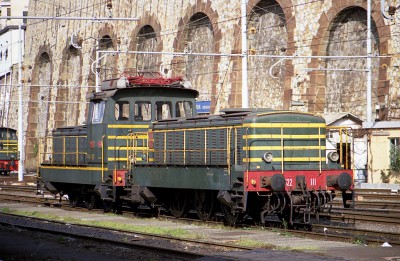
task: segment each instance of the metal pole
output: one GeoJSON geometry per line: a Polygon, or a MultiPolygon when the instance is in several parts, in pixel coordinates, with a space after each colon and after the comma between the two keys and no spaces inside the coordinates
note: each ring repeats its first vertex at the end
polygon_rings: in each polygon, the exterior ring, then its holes
{"type": "Polygon", "coordinates": [[[247,17],[246,4],[246,0],[242,0],[241,5],[241,26],[242,34],[241,32],[242,53],[242,104],[242,108],[249,108],[248,93],[248,56],[247,49],[248,49],[247,44],[247,17]]]}
{"type": "Polygon", "coordinates": [[[22,121],[23,114],[23,110],[22,101],[23,93],[22,72],[22,47],[23,49],[22,40],[22,27],[20,23],[19,25],[19,32],[18,30],[19,36],[19,53],[18,74],[18,89],[19,97],[18,118],[18,145],[19,155],[18,176],[18,180],[23,182],[25,154],[23,142],[23,119],[22,121]]]}
{"type": "Polygon", "coordinates": [[[371,36],[371,0],[368,0],[367,5],[367,58],[367,109],[367,124],[369,127],[372,123],[372,72],[371,53],[372,55],[371,36]]]}
{"type": "Polygon", "coordinates": [[[95,80],[96,92],[99,92],[101,89],[99,84],[100,82],[100,77],[99,72],[100,74],[99,59],[99,54],[98,45],[96,48],[96,59],[95,64],[96,62],[95,75],[95,80]]]}

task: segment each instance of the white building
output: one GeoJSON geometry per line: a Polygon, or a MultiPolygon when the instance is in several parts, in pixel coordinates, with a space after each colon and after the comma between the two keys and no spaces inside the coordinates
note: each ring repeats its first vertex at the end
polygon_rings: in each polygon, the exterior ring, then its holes
{"type": "MultiPolygon", "coordinates": [[[[23,55],[24,49],[24,44],[23,46],[25,35],[26,21],[19,19],[0,19],[0,126],[10,127],[8,124],[8,117],[11,104],[10,98],[12,92],[16,87],[16,83],[18,68],[14,66],[21,60],[20,53],[23,55]],[[19,29],[19,25],[21,25],[21,32],[19,29]],[[19,39],[23,39],[20,43],[19,39]]],[[[28,8],[29,0],[4,0],[0,2],[0,17],[11,16],[28,16],[28,8]]]]}
{"type": "MultiPolygon", "coordinates": [[[[28,14],[28,10],[29,0],[0,0],[0,17],[11,16],[27,16],[28,14]]],[[[26,25],[26,21],[23,21],[15,19],[0,19],[0,28],[3,28],[7,26],[14,25],[19,25],[21,22],[26,25]]]]}
{"type": "Polygon", "coordinates": [[[350,113],[332,113],[323,115],[326,121],[327,127],[327,140],[326,149],[328,154],[331,151],[338,151],[341,155],[341,160],[343,167],[354,169],[354,179],[356,183],[370,182],[367,171],[368,147],[368,141],[366,133],[362,128],[362,120],[350,113]],[[342,144],[342,148],[340,148],[340,144],[342,144]]]}

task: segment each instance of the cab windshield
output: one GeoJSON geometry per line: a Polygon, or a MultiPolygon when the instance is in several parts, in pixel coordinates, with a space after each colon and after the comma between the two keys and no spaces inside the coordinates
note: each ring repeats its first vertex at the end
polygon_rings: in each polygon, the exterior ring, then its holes
{"type": "Polygon", "coordinates": [[[94,124],[102,123],[103,121],[105,105],[105,101],[101,101],[99,102],[95,102],[93,105],[92,122],[94,124]]]}

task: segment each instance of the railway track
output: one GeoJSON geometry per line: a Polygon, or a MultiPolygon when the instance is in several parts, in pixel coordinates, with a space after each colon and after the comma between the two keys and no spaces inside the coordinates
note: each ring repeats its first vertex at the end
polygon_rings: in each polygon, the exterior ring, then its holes
{"type": "Polygon", "coordinates": [[[321,213],[320,216],[321,217],[331,221],[341,222],[353,224],[359,222],[378,223],[382,223],[394,225],[400,225],[400,219],[399,221],[400,212],[396,211],[388,210],[384,212],[380,210],[366,209],[356,209],[352,210],[346,209],[334,209],[328,213],[321,213]]]}
{"type": "MultiPolygon", "coordinates": [[[[381,244],[385,242],[389,242],[393,245],[400,245],[400,233],[381,231],[376,231],[356,228],[348,225],[345,226],[341,225],[336,226],[330,225],[322,225],[314,224],[310,225],[306,224],[300,224],[301,227],[308,226],[307,230],[299,230],[296,225],[296,229],[292,229],[282,228],[282,231],[298,236],[303,237],[324,240],[329,240],[354,243],[377,244],[381,244]]],[[[96,213],[103,213],[103,209],[95,209],[89,210],[82,207],[70,207],[67,202],[60,203],[54,200],[50,203],[52,201],[45,200],[42,198],[35,197],[29,198],[23,196],[19,196],[16,198],[12,195],[7,196],[0,194],[0,200],[6,200],[10,202],[26,203],[31,204],[46,204],[50,206],[59,208],[60,207],[65,210],[74,211],[78,211],[96,213]]],[[[204,225],[204,222],[199,220],[187,218],[188,219],[179,219],[179,222],[183,224],[200,224],[204,225]]],[[[206,225],[215,225],[219,226],[223,223],[214,221],[209,221],[206,225]]],[[[176,222],[176,219],[168,216],[162,216],[162,220],[168,220],[176,222]]],[[[125,216],[132,216],[132,212],[125,211],[121,214],[125,216]]],[[[261,228],[251,226],[247,226],[247,229],[251,229],[256,230],[261,228]]],[[[191,243],[195,244],[196,242],[192,241],[191,243]]],[[[243,226],[239,226],[239,228],[243,228],[243,226]]]]}
{"type": "MultiPolygon", "coordinates": [[[[291,230],[285,229],[286,231],[295,235],[306,237],[352,242],[367,242],[375,244],[380,244],[389,240],[394,245],[400,245],[400,233],[396,232],[375,231],[371,229],[367,229],[357,228],[357,223],[375,223],[396,226],[400,225],[399,212],[396,208],[392,209],[376,209],[375,204],[372,212],[371,208],[357,208],[357,201],[355,210],[344,209],[336,207],[329,213],[324,213],[320,214],[320,218],[340,225],[322,225],[314,224],[306,230],[291,230]]],[[[11,186],[2,184],[0,187],[0,201],[17,202],[39,205],[44,205],[63,208],[64,210],[89,211],[85,208],[69,206],[67,200],[60,201],[52,196],[37,195],[36,187],[30,186],[11,186]],[[23,195],[17,195],[12,193],[20,193],[23,195]]],[[[181,222],[205,224],[201,221],[192,219],[180,219],[181,222]]],[[[92,209],[91,212],[96,213],[103,213],[102,209],[92,209]]],[[[122,215],[133,215],[128,211],[123,211],[122,215]]],[[[210,223],[219,225],[222,223],[212,221],[210,223]]],[[[399,202],[391,202],[396,206],[399,202]]],[[[386,200],[380,200],[385,202],[384,205],[387,206],[386,200]]],[[[170,219],[164,216],[163,219],[170,219]]]]}
{"type": "Polygon", "coordinates": [[[216,250],[221,251],[234,251],[249,250],[249,248],[219,244],[213,244],[209,242],[204,242],[192,240],[187,240],[170,237],[135,232],[124,230],[109,229],[86,225],[66,223],[43,219],[6,214],[1,213],[0,216],[0,224],[4,226],[12,226],[16,228],[46,233],[58,236],[77,238],[92,241],[96,244],[107,244],[116,245],[120,247],[126,247],[134,251],[144,251],[149,253],[149,257],[155,255],[168,257],[169,259],[180,260],[190,260],[203,257],[206,252],[211,253],[216,250]]]}

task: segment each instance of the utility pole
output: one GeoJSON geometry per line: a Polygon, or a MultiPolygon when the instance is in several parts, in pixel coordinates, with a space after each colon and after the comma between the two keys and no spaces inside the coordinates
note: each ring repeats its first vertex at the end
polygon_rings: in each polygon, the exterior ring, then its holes
{"type": "Polygon", "coordinates": [[[18,175],[18,180],[23,182],[25,151],[23,144],[23,119],[22,121],[23,114],[23,110],[22,101],[23,93],[22,70],[22,61],[23,57],[22,52],[23,45],[22,44],[22,26],[20,22],[19,27],[18,36],[19,42],[19,51],[18,74],[18,94],[19,98],[18,115],[18,151],[19,156],[18,175]]]}
{"type": "Polygon", "coordinates": [[[242,108],[248,108],[249,106],[248,93],[248,57],[247,30],[247,19],[246,0],[242,0],[241,5],[241,34],[242,52],[241,50],[242,58],[242,108]]]}
{"type": "Polygon", "coordinates": [[[366,92],[367,98],[367,126],[371,126],[372,124],[372,66],[371,57],[372,53],[371,34],[371,0],[368,0],[367,3],[367,94],[366,92]]]}

